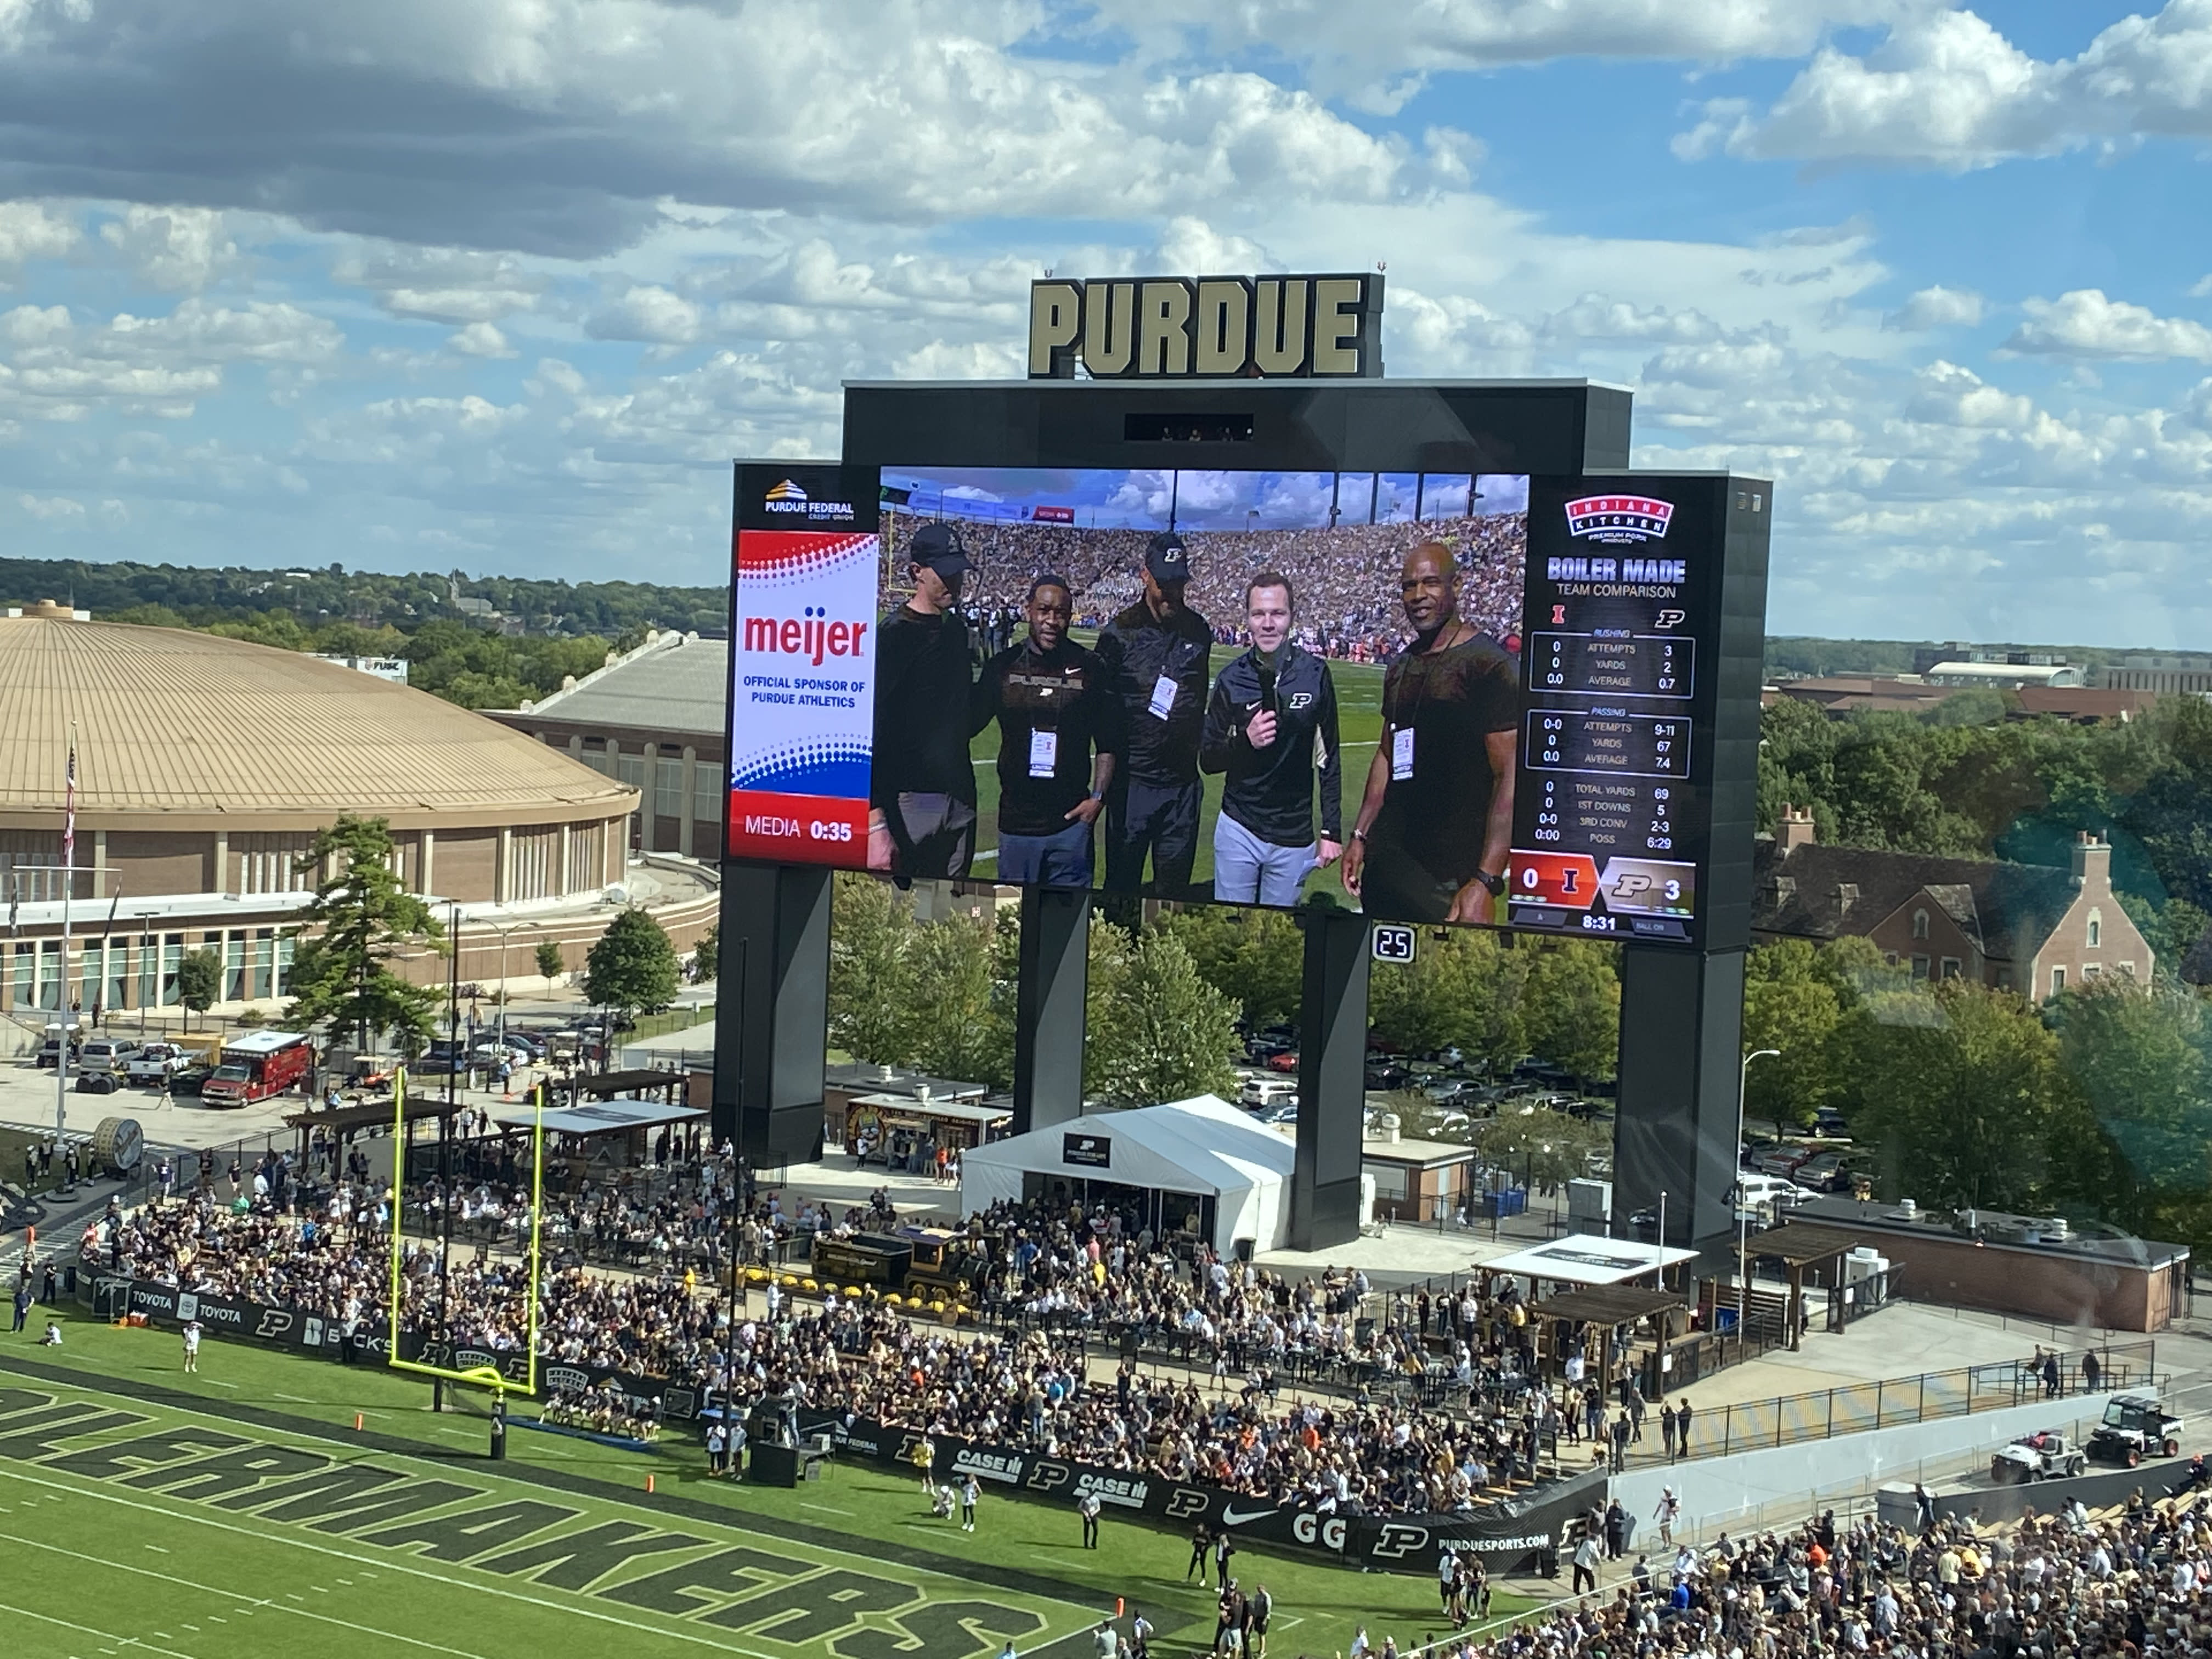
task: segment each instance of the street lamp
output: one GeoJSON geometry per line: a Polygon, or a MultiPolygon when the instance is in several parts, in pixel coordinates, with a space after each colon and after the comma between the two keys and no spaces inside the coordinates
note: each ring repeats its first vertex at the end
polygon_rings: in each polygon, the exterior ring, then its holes
{"type": "Polygon", "coordinates": [[[1736,1130],[1738,1179],[1733,1187],[1739,1234],[1737,1329],[1740,1342],[1743,1338],[1747,1306],[1747,1221],[1741,1199],[1741,1150],[1744,1143],[1745,1105],[1749,1064],[1760,1058],[1779,1057],[1781,1050],[1764,1048],[1747,1054],[1740,1065],[1738,1115],[1736,1130]]]}
{"type": "Polygon", "coordinates": [[[497,1038],[503,1051],[505,1045],[505,1020],[508,994],[506,981],[507,941],[512,933],[533,925],[527,921],[519,921],[503,928],[494,927],[500,941],[500,985],[496,1030],[497,1038]]]}

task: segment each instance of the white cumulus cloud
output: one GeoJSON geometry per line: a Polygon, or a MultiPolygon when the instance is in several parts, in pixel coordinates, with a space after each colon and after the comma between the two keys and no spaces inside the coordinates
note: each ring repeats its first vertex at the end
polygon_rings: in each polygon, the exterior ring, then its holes
{"type": "Polygon", "coordinates": [[[2005,343],[2005,349],[2025,354],[2147,362],[2180,359],[2212,362],[2212,328],[2186,319],[2160,317],[2143,306],[2110,299],[2100,289],[2071,290],[2054,301],[2030,300],[2024,305],[2027,318],[2005,343]]]}

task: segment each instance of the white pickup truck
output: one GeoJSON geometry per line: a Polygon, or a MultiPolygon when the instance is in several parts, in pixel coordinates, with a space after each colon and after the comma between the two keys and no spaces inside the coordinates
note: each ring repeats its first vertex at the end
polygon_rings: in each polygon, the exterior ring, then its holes
{"type": "Polygon", "coordinates": [[[130,1084],[143,1086],[160,1086],[192,1063],[192,1057],[179,1045],[160,1042],[148,1044],[129,1060],[125,1074],[130,1084]]]}

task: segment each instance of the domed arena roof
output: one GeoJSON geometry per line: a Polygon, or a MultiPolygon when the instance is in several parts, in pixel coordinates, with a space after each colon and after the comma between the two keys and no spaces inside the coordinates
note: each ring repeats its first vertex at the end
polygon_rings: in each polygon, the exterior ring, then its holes
{"type": "Polygon", "coordinates": [[[65,607],[43,603],[0,620],[0,823],[49,826],[61,810],[72,722],[76,731],[79,826],[317,828],[343,813],[386,817],[398,828],[534,823],[618,816],[636,805],[636,792],[517,732],[425,693],[307,655],[196,632],[83,620],[65,607]]]}

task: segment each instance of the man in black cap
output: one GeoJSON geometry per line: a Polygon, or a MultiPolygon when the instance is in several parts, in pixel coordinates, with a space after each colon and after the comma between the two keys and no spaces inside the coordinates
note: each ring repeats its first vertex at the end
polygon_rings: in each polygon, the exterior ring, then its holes
{"type": "Polygon", "coordinates": [[[881,623],[878,636],[867,859],[869,868],[909,878],[965,878],[976,845],[977,792],[969,746],[971,690],[969,635],[956,606],[969,562],[956,526],[934,522],[921,527],[908,543],[908,562],[914,594],[881,623]]]}
{"type": "Polygon", "coordinates": [[[1035,579],[1026,601],[1028,639],[987,661],[974,692],[971,732],[995,721],[999,724],[998,878],[1009,884],[1087,889],[1094,885],[1093,825],[1099,814],[1122,746],[1121,707],[1109,690],[1098,657],[1066,637],[1073,602],[1066,579],[1049,574],[1035,579]]]}
{"type": "Polygon", "coordinates": [[[1500,642],[1462,621],[1458,615],[1459,571],[1451,550],[1438,542],[1425,542],[1406,554],[1400,574],[1401,602],[1415,639],[1385,671],[1381,737],[1344,857],[1343,883],[1369,915],[1405,921],[1490,923],[1505,888],[1512,826],[1516,749],[1520,720],[1516,659],[1500,642]]]}
{"type": "Polygon", "coordinates": [[[1178,897],[1188,890],[1194,862],[1202,790],[1199,777],[1199,755],[1208,686],[1212,632],[1206,621],[1185,604],[1189,554],[1181,536],[1170,530],[1151,537],[1141,575],[1143,592],[1138,601],[1114,617],[1100,633],[1096,651],[1121,707],[1127,747],[1126,764],[1115,775],[1106,808],[1106,890],[1133,893],[1143,886],[1146,856],[1151,855],[1156,895],[1178,897]]]}

